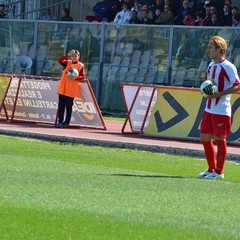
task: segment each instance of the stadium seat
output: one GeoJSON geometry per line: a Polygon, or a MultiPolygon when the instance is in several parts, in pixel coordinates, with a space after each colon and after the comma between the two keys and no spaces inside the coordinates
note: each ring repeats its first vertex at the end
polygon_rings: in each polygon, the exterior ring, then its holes
{"type": "Polygon", "coordinates": [[[29,46],[26,44],[22,45],[21,44],[19,52],[19,56],[22,56],[27,55],[28,50],[29,46]]]}
{"type": "Polygon", "coordinates": [[[120,68],[118,74],[118,81],[120,82],[124,82],[125,79],[127,75],[129,68],[130,61],[130,57],[126,56],[128,57],[124,57],[120,65],[120,68]]]}
{"type": "Polygon", "coordinates": [[[109,67],[108,77],[108,81],[115,81],[115,79],[117,79],[118,72],[120,68],[120,64],[122,59],[120,56],[115,56],[109,67]]]}
{"type": "Polygon", "coordinates": [[[43,67],[46,60],[46,56],[48,48],[47,46],[43,45],[42,46],[41,45],[37,51],[36,58],[37,62],[36,63],[36,71],[37,75],[41,75],[42,73],[43,67]]]}

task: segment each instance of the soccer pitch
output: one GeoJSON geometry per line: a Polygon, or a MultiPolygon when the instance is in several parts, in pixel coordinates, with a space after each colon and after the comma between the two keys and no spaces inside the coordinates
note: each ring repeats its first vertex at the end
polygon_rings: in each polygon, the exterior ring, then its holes
{"type": "Polygon", "coordinates": [[[3,240],[67,239],[87,239],[92,240],[105,239],[110,240],[115,239],[130,240],[147,239],[151,240],[160,239],[181,240],[208,239],[240,239],[239,223],[240,219],[240,207],[238,201],[240,197],[240,175],[239,164],[231,162],[225,164],[225,180],[203,180],[196,177],[198,173],[206,169],[206,162],[200,159],[166,155],[162,154],[133,150],[104,148],[45,142],[9,137],[0,136],[1,145],[0,158],[1,183],[0,192],[0,235],[3,240]]]}

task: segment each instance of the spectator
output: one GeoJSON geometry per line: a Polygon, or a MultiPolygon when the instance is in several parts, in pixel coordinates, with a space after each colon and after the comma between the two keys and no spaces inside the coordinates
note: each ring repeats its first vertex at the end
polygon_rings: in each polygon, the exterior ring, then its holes
{"type": "Polygon", "coordinates": [[[132,10],[131,13],[131,18],[129,22],[129,24],[140,24],[140,20],[137,15],[138,15],[138,14],[136,10],[132,10]]]}
{"type": "Polygon", "coordinates": [[[149,10],[149,5],[145,4],[142,4],[142,7],[140,16],[139,17],[141,21],[142,19],[142,10],[144,10],[148,12],[148,18],[153,19],[153,14],[151,10],[149,10]]]}
{"type": "Polygon", "coordinates": [[[232,1],[230,0],[225,0],[224,3],[225,4],[227,4],[231,9],[232,5],[232,1]]]}
{"type": "Polygon", "coordinates": [[[211,20],[209,24],[209,26],[222,26],[221,21],[220,22],[219,17],[217,13],[216,14],[212,14],[211,20]]]}
{"type": "Polygon", "coordinates": [[[108,12],[108,16],[107,18],[109,22],[113,22],[115,17],[117,13],[121,11],[121,3],[117,0],[113,0],[113,3],[111,11],[108,12]]]}
{"type": "Polygon", "coordinates": [[[146,10],[142,10],[142,19],[140,23],[143,24],[154,24],[154,21],[148,17],[148,11],[146,10]]]}
{"type": "Polygon", "coordinates": [[[164,0],[164,5],[169,5],[170,8],[172,12],[174,12],[173,10],[175,7],[177,11],[177,8],[179,10],[182,6],[182,2],[180,1],[176,1],[172,2],[172,0],[164,0]]]}
{"type": "Polygon", "coordinates": [[[7,19],[8,17],[6,13],[5,12],[5,8],[6,10],[5,4],[0,4],[0,19],[7,19]]]}
{"type": "MultiPolygon", "coordinates": [[[[57,29],[54,34],[53,37],[54,40],[65,41],[67,35],[73,28],[72,24],[59,24],[57,29]]],[[[61,12],[61,21],[73,21],[73,19],[70,15],[69,10],[68,8],[63,8],[61,12]]]]}
{"type": "Polygon", "coordinates": [[[158,21],[159,24],[170,25],[174,24],[174,15],[172,11],[171,10],[169,5],[164,5],[164,12],[162,13],[161,14],[158,21]]]}
{"type": "MultiPolygon", "coordinates": [[[[54,24],[50,24],[46,23],[44,24],[45,28],[45,41],[50,41],[48,40],[52,39],[54,33],[55,27],[55,25],[54,24]]],[[[48,21],[52,21],[56,20],[55,16],[53,15],[52,14],[50,9],[45,9],[44,13],[41,19],[41,20],[48,21]]]]}
{"type": "Polygon", "coordinates": [[[155,1],[151,7],[150,8],[151,12],[152,10],[153,15],[153,19],[156,19],[156,14],[155,16],[156,9],[160,9],[160,12],[164,12],[164,0],[155,0],[155,1]]]}
{"type": "Polygon", "coordinates": [[[53,16],[50,9],[46,9],[48,10],[45,10],[43,17],[42,15],[42,20],[51,21],[57,20],[56,19],[54,15],[53,16]]]}
{"type": "Polygon", "coordinates": [[[105,0],[103,1],[98,2],[94,5],[93,10],[94,14],[95,12],[95,17],[96,17],[104,21],[109,21],[109,13],[112,9],[112,5],[110,1],[111,0],[105,0]]]}
{"type": "Polygon", "coordinates": [[[189,0],[183,0],[183,5],[175,19],[175,24],[178,25],[184,25],[186,21],[185,17],[189,18],[193,18],[194,16],[194,12],[192,8],[190,7],[189,6],[189,0]]]}
{"type": "Polygon", "coordinates": [[[206,4],[205,8],[204,12],[205,10],[204,16],[204,20],[205,18],[206,23],[209,23],[211,19],[210,8],[210,7],[211,6],[207,5],[206,4]]]}
{"type": "Polygon", "coordinates": [[[224,3],[224,0],[208,0],[207,2],[206,0],[206,4],[205,7],[206,5],[215,6],[217,11],[222,11],[224,3]]]}
{"type": "Polygon", "coordinates": [[[223,9],[223,14],[221,20],[223,26],[232,26],[232,15],[231,10],[228,4],[225,3],[223,9]]]}
{"type": "Polygon", "coordinates": [[[135,10],[137,13],[141,12],[142,8],[142,6],[140,2],[140,0],[135,0],[134,3],[133,8],[132,6],[131,11],[135,10]]]}
{"type": "Polygon", "coordinates": [[[215,5],[213,5],[209,4],[209,19],[211,22],[212,15],[217,14],[218,14],[217,10],[215,5]]]}
{"type": "Polygon", "coordinates": [[[160,8],[156,8],[155,11],[153,19],[154,24],[159,24],[159,19],[161,15],[161,11],[160,8]]]}
{"type": "Polygon", "coordinates": [[[116,14],[116,15],[114,19],[114,23],[121,24],[125,24],[129,23],[129,22],[131,18],[131,13],[129,9],[128,8],[128,4],[125,2],[123,2],[122,5],[122,10],[116,14]]]}
{"type": "Polygon", "coordinates": [[[207,7],[205,6],[210,6],[214,5],[217,6],[217,10],[221,10],[223,9],[224,1],[225,0],[197,0],[196,7],[197,10],[201,10],[200,11],[205,9],[207,7]],[[200,2],[201,1],[203,2],[200,2]]]}
{"type": "Polygon", "coordinates": [[[126,2],[128,6],[128,8],[131,12],[131,8],[134,6],[134,2],[131,0],[124,0],[124,2],[126,2]]]}
{"type": "Polygon", "coordinates": [[[63,8],[61,12],[61,21],[73,21],[73,19],[70,15],[70,12],[68,8],[63,8]]]}
{"type": "Polygon", "coordinates": [[[234,7],[233,6],[231,10],[233,17],[235,15],[239,15],[238,9],[239,8],[235,6],[234,7]]]}
{"type": "Polygon", "coordinates": [[[240,27],[240,15],[233,15],[232,18],[232,26],[235,27],[240,27]]]}
{"type": "MultiPolygon", "coordinates": [[[[6,45],[5,36],[5,32],[4,34],[3,29],[4,31],[6,27],[7,29],[7,26],[3,26],[5,25],[5,23],[2,27],[3,28],[1,36],[0,37],[0,47],[5,47],[6,45]]],[[[5,12],[5,6],[6,5],[2,4],[0,6],[0,19],[7,19],[8,17],[6,13],[5,12]]]]}

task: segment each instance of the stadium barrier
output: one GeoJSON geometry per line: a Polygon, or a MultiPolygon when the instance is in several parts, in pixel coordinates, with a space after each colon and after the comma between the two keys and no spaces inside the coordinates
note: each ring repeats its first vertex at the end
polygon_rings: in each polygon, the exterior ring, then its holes
{"type": "MultiPolygon", "coordinates": [[[[0,75],[1,88],[0,89],[0,97],[1,102],[0,109],[0,119],[4,121],[17,122],[42,123],[55,125],[56,123],[58,107],[58,96],[57,91],[59,78],[44,77],[27,75],[0,75]]],[[[79,98],[74,99],[73,111],[71,121],[71,126],[97,128],[107,130],[97,102],[94,95],[89,81],[86,78],[81,84],[81,89],[79,98]]]]}
{"type": "MultiPolygon", "coordinates": [[[[199,127],[201,119],[206,103],[206,99],[202,97],[199,88],[172,87],[151,85],[138,84],[129,84],[123,83],[121,86],[123,96],[127,113],[127,116],[122,129],[123,134],[126,126],[129,122],[132,132],[138,132],[144,134],[145,136],[166,137],[184,139],[199,139],[200,134],[199,127]]],[[[240,93],[234,93],[231,98],[232,110],[232,119],[233,121],[230,135],[227,140],[229,142],[240,143],[240,129],[239,125],[240,113],[240,93]]]]}

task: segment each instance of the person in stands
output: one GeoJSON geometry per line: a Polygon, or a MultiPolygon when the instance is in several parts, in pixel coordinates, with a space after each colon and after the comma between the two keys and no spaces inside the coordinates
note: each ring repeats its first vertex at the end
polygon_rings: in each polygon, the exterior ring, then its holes
{"type": "Polygon", "coordinates": [[[70,12],[68,8],[63,8],[61,12],[61,21],[73,21],[73,19],[70,15],[70,12]]]}
{"type": "Polygon", "coordinates": [[[140,24],[140,21],[137,15],[138,14],[136,10],[135,9],[131,11],[131,18],[129,22],[129,24],[140,24]]]}
{"type": "Polygon", "coordinates": [[[175,18],[175,24],[178,25],[186,25],[186,18],[193,18],[195,14],[194,13],[193,9],[189,6],[189,0],[185,0],[182,2],[182,6],[179,11],[177,16],[175,18]]]}
{"type": "Polygon", "coordinates": [[[232,26],[232,13],[229,5],[228,4],[224,4],[223,10],[223,14],[221,15],[221,19],[220,19],[222,23],[222,26],[232,26]]]}
{"type": "Polygon", "coordinates": [[[6,9],[6,8],[5,4],[0,4],[0,18],[3,19],[7,19],[8,17],[5,11],[6,9]]]}
{"type": "Polygon", "coordinates": [[[171,10],[169,5],[165,4],[164,6],[164,10],[163,14],[162,12],[158,21],[159,24],[171,25],[174,24],[174,15],[172,11],[171,10]]]}
{"type": "Polygon", "coordinates": [[[52,14],[50,9],[48,9],[44,11],[44,15],[42,16],[42,20],[48,21],[52,21],[56,20],[56,17],[52,14]]]}
{"type": "Polygon", "coordinates": [[[142,19],[140,23],[143,24],[148,24],[146,25],[150,24],[154,24],[154,23],[153,19],[149,18],[148,15],[148,11],[146,10],[142,10],[142,19]]]}
{"type": "Polygon", "coordinates": [[[112,9],[112,4],[110,0],[102,0],[104,1],[97,2],[93,7],[93,12],[95,13],[95,17],[96,17],[102,21],[109,21],[109,13],[112,9]]]}
{"type": "Polygon", "coordinates": [[[232,26],[235,27],[240,27],[240,15],[233,15],[232,18],[232,23],[233,21],[232,26]]]}
{"type": "Polygon", "coordinates": [[[125,2],[123,2],[122,5],[122,10],[116,14],[116,15],[113,22],[117,24],[128,24],[131,18],[131,13],[128,7],[128,4],[125,2]]]}

